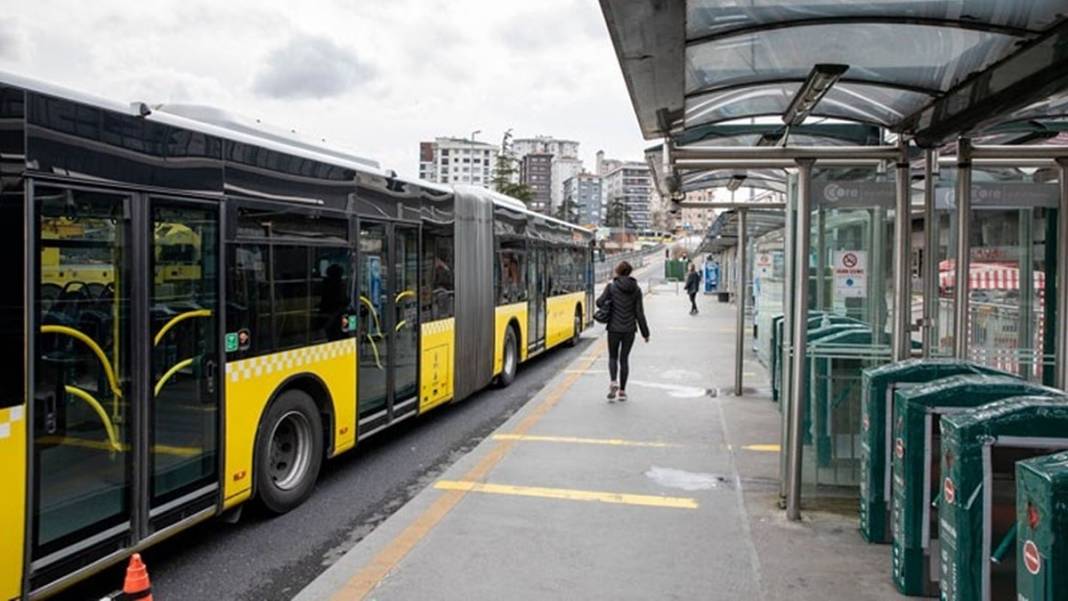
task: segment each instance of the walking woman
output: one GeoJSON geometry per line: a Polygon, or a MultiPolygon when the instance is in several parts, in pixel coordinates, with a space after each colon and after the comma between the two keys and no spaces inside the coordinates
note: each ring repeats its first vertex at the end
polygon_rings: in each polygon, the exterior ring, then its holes
{"type": "Polygon", "coordinates": [[[615,278],[606,287],[596,302],[598,308],[608,313],[607,327],[609,352],[609,370],[611,381],[607,397],[610,402],[616,399],[623,401],[627,400],[626,387],[629,371],[629,355],[635,340],[636,329],[640,329],[641,335],[647,344],[649,340],[649,331],[643,309],[641,290],[636,280],[631,275],[632,267],[627,261],[622,261],[615,267],[615,278]]]}
{"type": "Polygon", "coordinates": [[[697,271],[694,263],[692,261],[689,265],[689,269],[685,285],[685,289],[690,299],[691,305],[690,315],[697,315],[698,309],[695,300],[697,294],[699,290],[701,279],[701,275],[697,271]]]}

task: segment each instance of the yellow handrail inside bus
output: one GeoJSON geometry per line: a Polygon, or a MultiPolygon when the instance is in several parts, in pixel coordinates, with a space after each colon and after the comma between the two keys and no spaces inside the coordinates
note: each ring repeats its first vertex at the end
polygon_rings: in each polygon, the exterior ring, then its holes
{"type": "Polygon", "coordinates": [[[411,290],[405,290],[397,295],[394,302],[400,302],[404,297],[408,296],[415,297],[415,292],[411,290]]]}
{"type": "Polygon", "coordinates": [[[74,338],[86,344],[98,358],[102,365],[109,383],[109,385],[116,399],[122,398],[122,393],[118,385],[117,377],[111,364],[103,351],[97,343],[88,336],[78,330],[66,326],[54,325],[45,325],[41,327],[41,333],[63,334],[74,338]]]}
{"type": "Polygon", "coordinates": [[[156,384],[154,390],[154,396],[158,396],[162,388],[171,377],[179,371],[187,367],[193,363],[196,357],[186,359],[177,363],[164,374],[156,384]]]}
{"type": "Polygon", "coordinates": [[[376,331],[376,335],[381,336],[381,331],[379,319],[376,311],[374,306],[368,298],[362,295],[360,297],[360,301],[367,306],[372,316],[376,331]]]}
{"type": "Polygon", "coordinates": [[[400,332],[401,328],[408,324],[406,320],[402,320],[402,321],[398,323],[395,327],[395,332],[400,332]]]}
{"type": "Polygon", "coordinates": [[[377,368],[381,370],[384,369],[380,361],[380,357],[378,352],[377,347],[373,339],[370,335],[366,335],[371,346],[374,356],[375,361],[377,368]]]}
{"type": "Polygon", "coordinates": [[[187,311],[176,316],[166,323],[155,336],[154,341],[154,346],[159,344],[166,333],[179,323],[188,319],[200,317],[211,317],[213,312],[209,309],[201,309],[199,310],[187,311]]]}
{"type": "Polygon", "coordinates": [[[65,389],[67,393],[80,399],[89,405],[96,413],[103,424],[108,437],[111,448],[114,452],[122,452],[123,448],[118,439],[114,426],[108,416],[102,405],[91,395],[87,392],[74,386],[69,385],[65,385],[65,389]]]}

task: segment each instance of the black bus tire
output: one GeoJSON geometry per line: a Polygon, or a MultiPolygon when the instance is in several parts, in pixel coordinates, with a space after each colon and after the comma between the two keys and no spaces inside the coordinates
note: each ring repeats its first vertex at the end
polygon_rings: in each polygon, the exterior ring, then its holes
{"type": "Polygon", "coordinates": [[[302,390],[291,389],[282,393],[268,408],[257,436],[255,452],[255,476],[257,499],[270,513],[281,514],[290,511],[306,500],[313,490],[323,459],[323,433],[321,416],[311,396],[302,390]]]}
{"type": "Polygon", "coordinates": [[[514,381],[517,371],[519,360],[519,351],[517,338],[514,327],[509,326],[506,331],[502,353],[502,370],[497,379],[497,385],[502,388],[508,386],[514,381]]]}
{"type": "Polygon", "coordinates": [[[568,341],[568,346],[573,347],[577,346],[582,332],[582,314],[580,308],[576,307],[576,309],[573,324],[573,335],[568,341]]]}

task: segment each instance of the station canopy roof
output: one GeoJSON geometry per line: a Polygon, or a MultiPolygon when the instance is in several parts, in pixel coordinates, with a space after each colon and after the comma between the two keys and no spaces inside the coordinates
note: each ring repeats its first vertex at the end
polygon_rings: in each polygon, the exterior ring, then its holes
{"type": "MultiPolygon", "coordinates": [[[[739,220],[737,211],[730,210],[720,213],[710,225],[702,242],[698,249],[697,254],[715,254],[737,246],[739,220]]],[[[785,215],[780,211],[769,212],[752,209],[746,211],[746,232],[748,236],[756,238],[772,231],[782,229],[785,224],[785,215]]]]}
{"type": "MultiPolygon", "coordinates": [[[[831,65],[842,71],[809,111],[805,125],[825,119],[873,126],[906,135],[922,146],[939,146],[963,134],[975,137],[1007,124],[1063,119],[1068,115],[1068,4],[1065,0],[872,0],[689,0],[676,2],[647,0],[600,0],[642,132],[647,139],[670,137],[677,146],[691,146],[706,141],[725,146],[726,136],[709,135],[709,126],[784,115],[803,89],[812,84],[817,65],[831,65]]],[[[835,144],[833,136],[803,137],[796,125],[790,133],[790,145],[835,144]]],[[[738,134],[737,144],[754,145],[756,140],[738,134]]]]}

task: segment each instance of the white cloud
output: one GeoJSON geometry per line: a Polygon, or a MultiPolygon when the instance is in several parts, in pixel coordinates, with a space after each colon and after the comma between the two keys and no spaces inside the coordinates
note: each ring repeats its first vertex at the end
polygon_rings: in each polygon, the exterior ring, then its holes
{"type": "Polygon", "coordinates": [[[149,4],[103,0],[90,3],[72,0],[15,0],[17,20],[5,20],[0,29],[0,68],[122,101],[206,103],[347,147],[410,176],[417,172],[418,142],[440,135],[465,136],[480,129],[480,140],[498,141],[509,127],[519,136],[546,134],[579,140],[588,166],[598,148],[615,157],[639,159],[644,146],[597,3],[590,0],[544,0],[535,4],[493,0],[403,0],[364,2],[317,0],[298,5],[285,0],[158,0],[149,4]]]}
{"type": "Polygon", "coordinates": [[[326,98],[342,95],[358,84],[367,82],[374,77],[374,69],[360,60],[353,51],[343,48],[327,38],[304,35],[292,37],[287,44],[270,52],[266,63],[256,76],[252,87],[257,94],[281,99],[326,98]]]}

